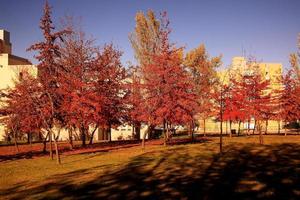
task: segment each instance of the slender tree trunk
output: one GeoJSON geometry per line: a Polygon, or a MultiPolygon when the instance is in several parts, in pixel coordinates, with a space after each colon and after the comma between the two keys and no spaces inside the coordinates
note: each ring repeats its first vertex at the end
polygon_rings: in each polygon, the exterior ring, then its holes
{"type": "Polygon", "coordinates": [[[223,152],[223,137],[222,139],[223,135],[223,119],[221,119],[220,126],[220,145],[219,150],[221,155],[223,152]]]}
{"type": "Polygon", "coordinates": [[[265,127],[266,125],[265,129],[265,133],[267,136],[268,132],[268,118],[266,121],[265,127]]]}
{"type": "Polygon", "coordinates": [[[93,144],[93,141],[94,135],[97,129],[98,129],[98,125],[96,125],[95,129],[92,131],[89,143],[89,145],[93,144]]]}
{"type": "Polygon", "coordinates": [[[254,135],[256,127],[256,120],[254,120],[254,122],[253,133],[252,134],[254,135]]]}
{"type": "MultiPolygon", "coordinates": [[[[224,125],[226,125],[225,130],[226,128],[226,132],[225,132],[227,136],[228,134],[228,120],[226,120],[226,124],[224,125]]],[[[231,134],[230,132],[230,136],[231,138],[231,134]]]]}
{"type": "Polygon", "coordinates": [[[86,131],[85,133],[86,130],[84,126],[82,124],[81,126],[81,132],[80,130],[81,133],[82,147],[85,147],[86,145],[86,131]]]}
{"type": "Polygon", "coordinates": [[[148,136],[151,131],[152,130],[151,125],[148,125],[148,126],[147,130],[143,133],[142,144],[142,148],[144,151],[145,147],[145,140],[148,133],[148,136]]]}
{"type": "Polygon", "coordinates": [[[56,160],[57,164],[61,164],[60,154],[59,153],[58,147],[57,136],[56,138],[54,134],[54,139],[55,137],[54,141],[56,156],[56,160]]]}
{"type": "Polygon", "coordinates": [[[284,129],[285,131],[285,136],[287,136],[287,122],[285,121],[284,129]]]}
{"type": "Polygon", "coordinates": [[[195,131],[194,132],[195,127],[194,129],[195,125],[195,123],[193,119],[192,121],[192,125],[191,130],[192,139],[193,143],[195,139],[194,135],[195,131]]]}
{"type": "Polygon", "coordinates": [[[230,135],[230,139],[232,136],[232,120],[229,120],[229,124],[230,130],[229,129],[230,135]]]}
{"type": "Polygon", "coordinates": [[[49,133],[48,131],[46,136],[43,140],[43,153],[46,153],[47,139],[49,135],[49,133]]]}
{"type": "Polygon", "coordinates": [[[138,140],[140,140],[140,136],[141,124],[142,123],[138,122],[135,127],[135,138],[138,140]]]}
{"type": "Polygon", "coordinates": [[[135,125],[136,124],[132,123],[132,138],[135,139],[136,139],[135,129],[135,125]]]}
{"type": "Polygon", "coordinates": [[[262,130],[261,125],[259,121],[258,124],[259,128],[258,126],[259,132],[259,138],[260,144],[263,144],[263,142],[264,144],[263,139],[262,131],[261,128],[262,130]]]}
{"type": "Polygon", "coordinates": [[[30,144],[30,137],[28,132],[27,135],[27,144],[30,144]]]}
{"type": "Polygon", "coordinates": [[[163,126],[163,130],[164,142],[164,146],[166,146],[166,123],[164,119],[163,126]]]}
{"type": "Polygon", "coordinates": [[[108,131],[108,139],[110,143],[112,141],[111,134],[111,124],[109,124],[108,131]]]}
{"type": "Polygon", "coordinates": [[[49,131],[49,135],[50,149],[50,156],[53,161],[53,154],[52,141],[52,133],[53,132],[49,131]]]}
{"type": "Polygon", "coordinates": [[[240,130],[241,120],[239,120],[238,127],[238,136],[240,136],[240,130]]]}
{"type": "Polygon", "coordinates": [[[278,133],[279,135],[281,130],[279,129],[281,129],[280,124],[280,119],[278,122],[278,133]]]}
{"type": "Polygon", "coordinates": [[[73,132],[72,128],[70,128],[68,129],[69,137],[70,150],[73,150],[73,132]]]}
{"type": "Polygon", "coordinates": [[[17,141],[16,133],[13,129],[13,133],[15,148],[17,153],[19,153],[19,149],[17,141]]]}
{"type": "Polygon", "coordinates": [[[204,129],[203,128],[204,132],[204,136],[206,136],[206,119],[204,119],[203,122],[203,127],[204,129]]]}
{"type": "Polygon", "coordinates": [[[250,135],[250,119],[248,119],[247,130],[247,135],[250,135]]]}
{"type": "Polygon", "coordinates": [[[167,123],[166,135],[166,139],[165,143],[166,145],[168,141],[169,143],[169,128],[167,123]]]}
{"type": "Polygon", "coordinates": [[[164,146],[166,146],[167,145],[166,140],[167,140],[166,135],[166,130],[163,131],[164,137],[164,146]]]}

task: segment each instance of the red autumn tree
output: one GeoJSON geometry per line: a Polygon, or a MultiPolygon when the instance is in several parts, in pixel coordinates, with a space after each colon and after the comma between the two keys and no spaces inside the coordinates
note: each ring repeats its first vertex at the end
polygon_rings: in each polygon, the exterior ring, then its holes
{"type": "Polygon", "coordinates": [[[125,102],[127,91],[125,84],[126,74],[125,68],[121,65],[121,57],[122,53],[118,50],[111,44],[104,46],[103,50],[98,53],[97,57],[93,66],[94,73],[93,74],[93,87],[96,94],[103,97],[103,102],[101,106],[101,113],[100,113],[102,121],[99,125],[105,130],[104,132],[106,139],[111,140],[111,128],[116,127],[125,122],[126,122],[127,110],[127,106],[125,102]]]}
{"type": "MultiPolygon", "coordinates": [[[[263,143],[262,133],[261,129],[261,125],[262,121],[264,121],[266,117],[266,113],[270,110],[271,102],[269,86],[269,81],[264,79],[262,76],[258,66],[253,62],[248,62],[248,69],[244,72],[240,78],[236,80],[232,80],[234,87],[233,91],[236,95],[238,102],[239,106],[235,107],[238,109],[237,112],[240,110],[244,111],[246,114],[245,118],[248,122],[248,126],[252,118],[255,121],[253,130],[258,129],[260,136],[260,142],[263,143]]],[[[249,132],[249,126],[248,129],[249,132]]]]}
{"type": "Polygon", "coordinates": [[[95,93],[94,84],[94,74],[97,73],[94,69],[95,62],[98,51],[98,48],[94,45],[93,40],[87,39],[84,33],[72,25],[73,21],[67,21],[66,27],[70,30],[72,30],[72,34],[68,34],[60,44],[61,57],[57,60],[62,67],[63,65],[65,70],[60,72],[59,80],[60,86],[58,90],[60,97],[61,95],[62,102],[60,108],[60,112],[64,127],[68,129],[69,133],[69,140],[72,147],[72,135],[74,131],[79,130],[82,142],[82,146],[85,146],[87,137],[90,136],[90,141],[92,142],[93,135],[97,129],[97,125],[101,120],[100,112],[101,114],[101,107],[103,103],[103,95],[95,93]],[[93,126],[93,130],[90,134],[89,129],[93,126]]]}
{"type": "Polygon", "coordinates": [[[290,122],[296,121],[300,119],[300,100],[299,96],[300,88],[299,82],[297,81],[297,77],[293,76],[295,73],[291,70],[284,76],[283,81],[283,86],[282,90],[279,91],[280,105],[280,109],[278,113],[278,115],[280,115],[281,120],[283,120],[285,124],[284,126],[285,128],[285,135],[287,135],[287,129],[286,131],[287,123],[290,122]]]}
{"type": "Polygon", "coordinates": [[[12,132],[14,139],[15,144],[17,148],[17,135],[26,133],[29,135],[33,134],[38,135],[42,132],[43,129],[47,129],[47,122],[50,118],[50,108],[49,100],[47,96],[44,92],[40,84],[37,79],[32,76],[28,71],[22,70],[17,78],[15,82],[15,87],[7,89],[4,93],[7,94],[1,100],[4,105],[1,109],[1,113],[5,113],[4,118],[1,118],[1,123],[5,124],[6,128],[12,132]]]}
{"type": "Polygon", "coordinates": [[[146,98],[145,103],[151,107],[151,110],[145,120],[153,119],[153,123],[157,125],[163,125],[164,129],[164,142],[165,146],[169,137],[170,129],[173,125],[191,123],[193,119],[194,110],[197,105],[195,101],[195,96],[193,84],[189,75],[182,66],[182,59],[180,55],[180,49],[177,48],[169,42],[169,37],[170,31],[168,27],[169,23],[164,14],[161,25],[165,27],[161,33],[162,41],[162,47],[160,53],[152,55],[152,62],[142,67],[143,78],[146,89],[145,98],[146,98]]]}
{"type": "MultiPolygon", "coordinates": [[[[50,142],[50,148],[51,146],[50,155],[53,159],[52,152],[52,138],[53,132],[52,130],[55,124],[55,121],[59,122],[61,118],[60,116],[59,109],[61,103],[61,99],[57,90],[59,88],[59,84],[58,79],[61,71],[64,70],[63,66],[58,64],[57,59],[60,55],[60,51],[59,47],[57,43],[57,39],[62,39],[63,36],[69,32],[65,30],[57,32],[53,32],[54,28],[51,18],[51,9],[47,1],[46,1],[44,9],[44,13],[41,19],[40,25],[40,29],[43,31],[44,41],[35,44],[31,46],[28,50],[34,50],[39,52],[35,57],[39,62],[37,66],[38,72],[38,79],[42,86],[44,91],[48,97],[51,105],[51,118],[47,122],[47,131],[49,132],[50,142]]],[[[55,141],[56,151],[58,152],[57,141],[55,141]]],[[[59,161],[59,156],[57,152],[57,163],[59,161]]]]}

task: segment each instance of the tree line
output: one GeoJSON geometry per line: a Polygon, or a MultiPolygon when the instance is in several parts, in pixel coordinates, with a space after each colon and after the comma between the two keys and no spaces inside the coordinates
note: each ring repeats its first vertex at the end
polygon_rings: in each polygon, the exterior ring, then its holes
{"type": "MultiPolygon", "coordinates": [[[[248,61],[247,66],[251,69],[251,73],[228,72],[228,81],[223,81],[224,77],[218,77],[217,68],[222,64],[222,56],[210,57],[203,43],[185,54],[184,48],[170,41],[171,27],[165,11],[158,18],[151,9],[146,13],[138,12],[135,19],[136,23],[134,30],[129,37],[138,65],[124,66],[121,61],[122,52],[112,44],[96,45],[94,40],[87,37],[82,29],[76,25],[70,16],[61,21],[62,29],[56,32],[51,17],[51,8],[46,1],[43,15],[40,22],[40,28],[43,34],[43,41],[32,45],[28,49],[36,52],[38,74],[35,76],[27,70],[21,70],[15,81],[15,87],[6,89],[1,91],[1,122],[12,135],[17,146],[17,137],[23,134],[28,134],[28,138],[33,135],[42,138],[45,151],[47,140],[50,144],[50,155],[53,159],[52,141],[55,148],[58,163],[60,163],[58,148],[59,133],[62,128],[69,132],[69,141],[72,149],[74,136],[78,136],[84,147],[87,141],[92,145],[95,132],[99,128],[102,132],[103,139],[111,139],[111,128],[115,128],[122,124],[127,123],[134,127],[133,132],[135,139],[140,139],[140,132],[142,123],[148,125],[147,135],[151,133],[156,126],[162,126],[165,146],[171,137],[175,125],[185,125],[188,129],[189,134],[193,139],[193,133],[199,118],[206,119],[212,117],[221,122],[221,137],[223,121],[240,124],[255,118],[255,126],[260,134],[260,141],[263,142],[261,124],[273,120],[288,122],[297,121],[300,117],[300,101],[299,97],[300,85],[299,59],[300,53],[291,55],[291,68],[286,75],[281,77],[282,87],[270,93],[270,81],[265,79],[261,73],[255,61],[248,61]]],[[[145,133],[142,142],[144,148],[145,133]]]]}

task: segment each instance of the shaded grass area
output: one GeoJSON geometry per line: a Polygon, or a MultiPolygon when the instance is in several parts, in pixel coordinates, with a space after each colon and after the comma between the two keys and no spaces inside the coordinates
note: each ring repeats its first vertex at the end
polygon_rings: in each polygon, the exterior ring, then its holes
{"type": "Polygon", "coordinates": [[[64,156],[62,165],[58,166],[47,158],[36,158],[32,160],[21,160],[0,163],[0,198],[19,199],[123,199],[300,199],[300,146],[297,137],[281,138],[283,137],[265,137],[266,146],[257,144],[257,138],[225,138],[225,153],[219,157],[217,139],[195,144],[174,145],[167,147],[152,145],[147,147],[145,151],[141,151],[140,147],[135,147],[107,152],[101,152],[77,155],[64,156]]]}

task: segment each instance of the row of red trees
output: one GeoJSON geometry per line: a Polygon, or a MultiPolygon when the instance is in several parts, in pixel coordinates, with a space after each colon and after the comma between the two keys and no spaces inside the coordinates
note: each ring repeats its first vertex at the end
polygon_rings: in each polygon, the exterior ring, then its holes
{"type": "Polygon", "coordinates": [[[189,128],[191,137],[198,117],[205,119],[212,116],[216,117],[221,121],[226,120],[239,123],[255,119],[258,125],[263,122],[280,116],[280,120],[291,121],[299,119],[299,98],[296,94],[299,90],[299,82],[291,72],[283,79],[284,87],[274,95],[268,93],[269,82],[262,77],[258,70],[254,70],[252,74],[241,74],[231,78],[228,84],[224,85],[218,78],[216,69],[221,63],[221,56],[210,58],[203,44],[184,55],[183,49],[170,42],[169,37],[171,32],[168,20],[164,12],[158,20],[151,10],[147,14],[137,13],[135,30],[129,37],[139,65],[135,67],[125,68],[120,61],[122,53],[111,44],[97,47],[91,39],[87,39],[84,33],[68,18],[63,23],[63,30],[55,33],[51,17],[51,10],[47,2],[46,3],[40,25],[44,38],[42,42],[33,45],[28,49],[37,51],[38,68],[38,76],[34,76],[27,71],[21,71],[15,83],[15,87],[2,92],[4,106],[0,110],[5,117],[1,121],[15,136],[21,133],[28,133],[36,135],[43,135],[45,146],[47,137],[50,142],[50,153],[52,158],[52,140],[54,143],[58,162],[60,162],[57,144],[60,131],[53,131],[63,129],[68,130],[71,144],[73,136],[79,132],[83,147],[89,137],[91,144],[96,130],[102,130],[103,138],[109,140],[111,127],[116,127],[123,123],[133,124],[136,139],[140,138],[141,124],[148,124],[148,134],[157,126],[162,126],[165,144],[169,139],[172,131],[176,125],[185,125],[189,128]]]}
{"type": "MultiPolygon", "coordinates": [[[[242,122],[247,122],[248,126],[247,132],[249,135],[249,127],[250,121],[254,120],[254,124],[253,133],[256,129],[260,135],[260,142],[263,143],[262,132],[267,133],[268,131],[268,122],[272,120],[285,123],[284,127],[286,128],[288,122],[295,122],[300,119],[300,111],[299,113],[300,105],[299,97],[300,82],[296,75],[295,69],[289,70],[286,75],[277,77],[278,80],[273,80],[273,83],[270,82],[271,80],[264,77],[256,62],[250,62],[247,64],[248,70],[238,73],[234,71],[232,75],[229,70],[229,83],[223,85],[224,91],[222,110],[223,120],[229,121],[230,129],[232,123],[239,123],[238,133],[240,133],[240,126],[242,122]],[[264,130],[262,130],[263,126],[265,122],[264,130]]],[[[280,134],[280,124],[278,130],[280,134]]]]}

